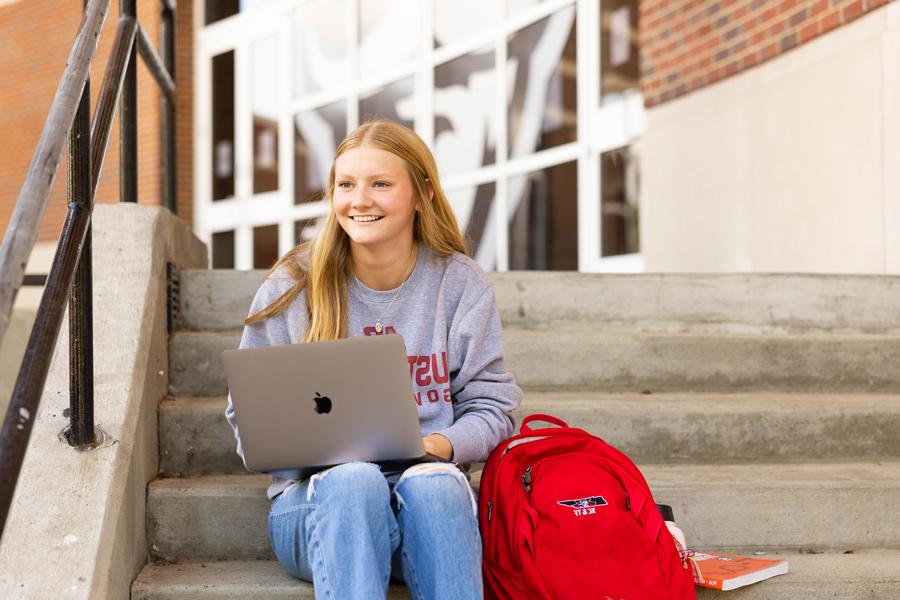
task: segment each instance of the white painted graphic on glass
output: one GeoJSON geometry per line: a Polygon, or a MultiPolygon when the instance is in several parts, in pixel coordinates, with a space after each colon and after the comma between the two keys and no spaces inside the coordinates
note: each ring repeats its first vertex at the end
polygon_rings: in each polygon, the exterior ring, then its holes
{"type": "Polygon", "coordinates": [[[414,57],[419,46],[421,26],[420,0],[360,0],[359,45],[359,79],[364,81],[414,57]]]}
{"type": "Polygon", "coordinates": [[[612,66],[618,66],[627,63],[630,58],[631,37],[630,26],[630,16],[629,7],[623,6],[613,12],[610,18],[610,61],[612,66]]]}
{"type": "Polygon", "coordinates": [[[228,178],[232,176],[233,172],[233,146],[230,140],[224,140],[217,143],[215,149],[215,173],[217,178],[228,178]]]}
{"type": "Polygon", "coordinates": [[[293,32],[294,50],[294,96],[298,97],[314,92],[346,86],[350,77],[348,55],[346,24],[348,20],[349,8],[347,0],[320,0],[301,5],[295,12],[293,32]]]}

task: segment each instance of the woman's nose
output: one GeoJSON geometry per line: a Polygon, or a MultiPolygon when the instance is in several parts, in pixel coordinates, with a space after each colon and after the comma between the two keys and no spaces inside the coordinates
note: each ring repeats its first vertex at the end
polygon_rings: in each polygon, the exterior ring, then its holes
{"type": "Polygon", "coordinates": [[[371,200],[369,196],[368,191],[364,186],[358,186],[354,191],[352,196],[351,203],[351,207],[363,207],[371,205],[371,200]]]}

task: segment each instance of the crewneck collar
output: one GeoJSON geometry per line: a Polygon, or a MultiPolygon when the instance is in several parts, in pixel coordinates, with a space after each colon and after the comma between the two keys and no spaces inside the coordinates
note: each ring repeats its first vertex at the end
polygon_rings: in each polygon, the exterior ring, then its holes
{"type": "MultiPolygon", "coordinates": [[[[357,287],[357,291],[361,290],[366,296],[365,300],[371,303],[389,303],[394,300],[401,285],[405,288],[400,295],[405,295],[410,288],[414,287],[421,274],[424,270],[431,253],[430,249],[423,243],[417,241],[418,249],[415,266],[407,279],[395,288],[387,290],[376,290],[369,287],[364,284],[355,277],[351,275],[350,282],[350,287],[357,287]]],[[[402,298],[397,298],[398,302],[402,298]]]]}

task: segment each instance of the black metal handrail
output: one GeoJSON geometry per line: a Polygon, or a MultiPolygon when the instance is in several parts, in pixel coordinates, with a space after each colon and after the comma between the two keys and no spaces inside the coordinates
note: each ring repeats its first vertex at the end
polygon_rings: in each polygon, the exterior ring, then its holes
{"type": "Polygon", "coordinates": [[[90,221],[114,116],[118,105],[120,116],[120,201],[137,202],[137,135],[136,56],[141,55],[163,92],[162,137],[162,185],[164,205],[174,212],[176,204],[175,165],[174,0],[161,0],[163,60],[159,57],[137,19],[135,0],[120,0],[120,16],[112,49],[91,126],[89,70],[111,0],[84,0],[85,14],[13,216],[0,252],[0,341],[5,333],[12,302],[24,278],[24,266],[36,240],[36,235],[58,167],[67,129],[69,150],[68,211],[0,435],[0,537],[4,529],[62,321],[68,294],[70,334],[70,425],[65,436],[73,447],[86,450],[96,445],[93,411],[93,362],[90,221]]]}

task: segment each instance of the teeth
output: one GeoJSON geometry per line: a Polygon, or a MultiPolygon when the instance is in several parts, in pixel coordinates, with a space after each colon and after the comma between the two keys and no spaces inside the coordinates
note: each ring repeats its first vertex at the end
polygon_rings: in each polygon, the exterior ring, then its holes
{"type": "Polygon", "coordinates": [[[353,216],[352,219],[357,222],[369,222],[376,221],[382,218],[381,216],[353,216]]]}

